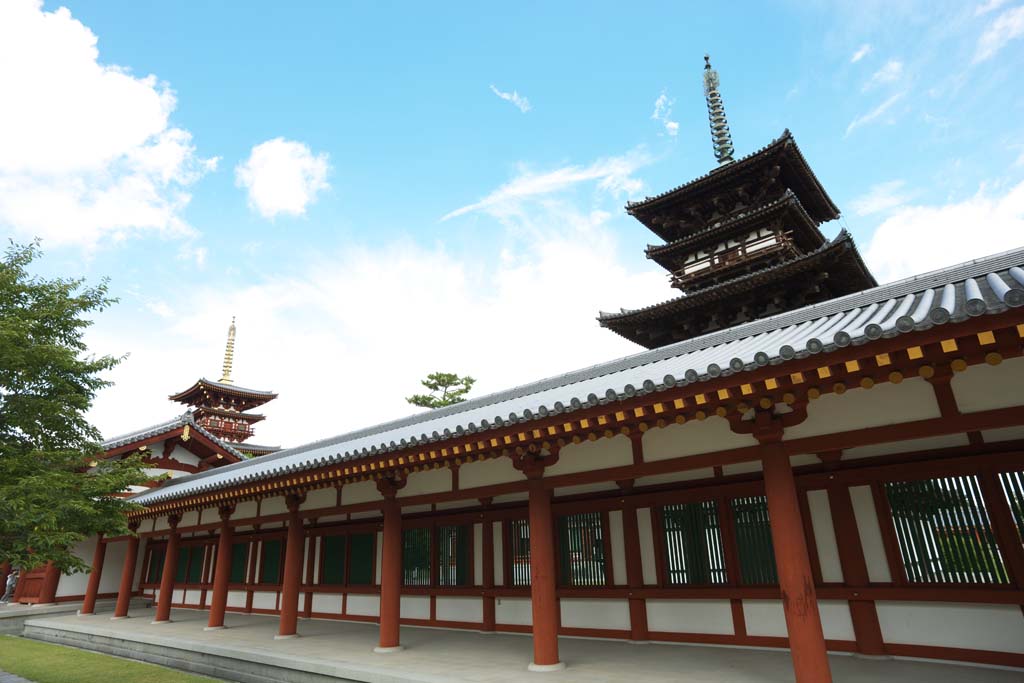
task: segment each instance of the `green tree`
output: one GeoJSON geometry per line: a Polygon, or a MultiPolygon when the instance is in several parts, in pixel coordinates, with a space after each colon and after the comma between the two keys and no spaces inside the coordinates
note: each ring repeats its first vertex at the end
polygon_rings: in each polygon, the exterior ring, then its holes
{"type": "Polygon", "coordinates": [[[426,380],[421,380],[421,384],[430,390],[431,394],[416,394],[405,399],[410,403],[421,407],[438,408],[466,401],[465,396],[471,389],[476,380],[469,376],[461,377],[453,373],[434,372],[428,375],[426,380]]]}
{"type": "Polygon", "coordinates": [[[82,334],[92,323],[90,316],[115,302],[107,294],[106,282],[90,288],[80,279],[47,279],[29,274],[29,265],[40,256],[38,242],[27,246],[11,244],[0,261],[0,561],[29,569],[50,560],[64,573],[87,567],[71,550],[74,544],[95,534],[115,535],[127,533],[125,513],[135,505],[112,494],[149,479],[142,473],[140,453],[121,460],[100,459],[99,432],[84,418],[98,390],[110,384],[98,375],[118,365],[120,358],[88,356],[82,334]]]}

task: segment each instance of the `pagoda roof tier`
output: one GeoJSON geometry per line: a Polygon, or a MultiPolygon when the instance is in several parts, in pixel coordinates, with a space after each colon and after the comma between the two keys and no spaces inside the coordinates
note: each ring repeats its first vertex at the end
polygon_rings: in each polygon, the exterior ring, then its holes
{"type": "Polygon", "coordinates": [[[780,263],[762,268],[688,294],[646,307],[614,313],[601,312],[598,318],[601,325],[630,340],[649,348],[655,348],[780,312],[766,307],[770,300],[781,295],[795,295],[821,285],[826,291],[809,295],[801,305],[815,304],[825,299],[843,296],[875,286],[876,282],[864,263],[849,233],[843,230],[836,238],[823,244],[816,250],[780,263]],[[754,310],[759,302],[765,305],[764,313],[758,314],[754,310]]]}
{"type": "Polygon", "coordinates": [[[187,412],[182,415],[162,423],[139,429],[104,440],[100,445],[106,454],[116,451],[120,451],[129,446],[152,441],[159,437],[165,436],[170,437],[180,433],[187,426],[206,439],[214,452],[219,452],[225,456],[225,463],[238,462],[245,459],[241,452],[235,447],[210,432],[197,423],[191,412],[187,412]]]}
{"type": "Polygon", "coordinates": [[[237,448],[244,453],[255,456],[270,454],[281,450],[281,446],[268,446],[245,443],[235,445],[237,448]]]}
{"type": "Polygon", "coordinates": [[[254,390],[202,378],[189,388],[179,393],[169,396],[170,400],[192,405],[198,405],[213,396],[225,396],[237,399],[240,403],[240,410],[246,410],[263,404],[277,397],[276,393],[269,391],[254,390]]]}
{"type": "Polygon", "coordinates": [[[817,249],[827,240],[817,227],[815,221],[809,216],[797,197],[792,191],[787,190],[782,197],[746,212],[741,213],[663,245],[648,245],[646,249],[647,258],[651,259],[668,270],[673,271],[683,266],[682,261],[692,249],[705,242],[718,241],[782,217],[792,219],[785,227],[793,231],[796,244],[807,252],[817,249]]]}
{"type": "Polygon", "coordinates": [[[220,409],[208,406],[202,405],[195,409],[194,413],[197,418],[203,414],[206,414],[240,419],[249,423],[253,423],[261,421],[265,419],[265,415],[231,410],[220,409]]]}
{"type": "Polygon", "coordinates": [[[341,463],[371,462],[385,455],[432,447],[427,444],[457,444],[456,439],[491,437],[513,424],[525,430],[551,422],[552,417],[565,421],[601,405],[615,411],[637,398],[686,384],[698,390],[724,376],[742,376],[770,364],[785,372],[791,362],[818,354],[829,354],[844,348],[940,327],[956,335],[956,326],[977,316],[1001,313],[1024,304],[1024,249],[1017,249],[720,330],[700,337],[613,360],[452,405],[299,446],[213,470],[175,478],[131,498],[141,505],[151,505],[312,472],[341,463]]]}
{"type": "Polygon", "coordinates": [[[682,237],[685,230],[674,224],[661,224],[661,218],[667,210],[693,209],[716,195],[733,191],[748,182],[754,188],[763,187],[766,174],[775,166],[779,167],[779,179],[784,186],[795,193],[810,217],[817,223],[839,218],[839,210],[816,177],[799,149],[791,132],[787,128],[781,136],[763,148],[743,158],[723,165],[700,177],[666,192],[640,201],[627,203],[625,210],[664,240],[671,241],[682,237]]]}

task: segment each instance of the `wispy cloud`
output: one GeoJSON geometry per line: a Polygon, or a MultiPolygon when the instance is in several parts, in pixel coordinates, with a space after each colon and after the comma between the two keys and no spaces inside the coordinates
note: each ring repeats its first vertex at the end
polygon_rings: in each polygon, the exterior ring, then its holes
{"type": "Polygon", "coordinates": [[[989,0],[980,4],[975,9],[975,16],[982,16],[1000,8],[1008,1],[1006,0],[989,0]]]}
{"type": "Polygon", "coordinates": [[[877,184],[871,187],[867,193],[850,201],[851,209],[859,216],[864,216],[887,211],[897,208],[906,202],[909,195],[904,191],[905,181],[901,180],[895,180],[877,184]]]}
{"type": "Polygon", "coordinates": [[[280,214],[296,216],[304,215],[308,206],[313,203],[320,192],[329,188],[327,177],[330,168],[327,153],[314,154],[306,144],[278,137],[254,146],[248,158],[236,167],[236,185],[246,189],[250,207],[266,218],[272,219],[280,214]]]}
{"type": "Polygon", "coordinates": [[[519,95],[517,91],[508,92],[504,92],[498,89],[495,85],[491,84],[490,89],[495,95],[502,99],[511,103],[523,113],[529,112],[532,108],[528,99],[524,96],[519,95]]]}
{"type": "Polygon", "coordinates": [[[869,54],[872,50],[871,44],[865,43],[856,50],[851,57],[850,62],[852,63],[856,63],[860,61],[869,54]]]}
{"type": "Polygon", "coordinates": [[[862,87],[862,92],[866,92],[879,86],[893,83],[901,79],[904,73],[904,64],[898,60],[890,60],[875,72],[862,87]]]}
{"type": "Polygon", "coordinates": [[[874,109],[867,113],[854,119],[848,126],[844,136],[848,136],[856,129],[873,122],[879,119],[906,94],[903,91],[890,97],[879,105],[874,109]]]}
{"type": "Polygon", "coordinates": [[[610,193],[632,195],[642,190],[643,182],[633,176],[636,170],[651,162],[649,155],[639,149],[624,155],[600,159],[587,166],[572,165],[539,174],[525,169],[517,176],[478,201],[454,210],[443,216],[442,221],[477,211],[486,211],[492,213],[504,213],[522,201],[564,191],[582,183],[595,182],[599,190],[610,193]]]}
{"type": "Polygon", "coordinates": [[[665,91],[663,91],[656,100],[651,119],[661,122],[664,127],[666,134],[673,137],[678,134],[679,126],[678,122],[671,119],[672,111],[675,101],[674,99],[669,99],[665,91]]]}
{"type": "Polygon", "coordinates": [[[978,63],[986,60],[992,57],[1010,41],[1024,35],[1024,5],[1008,10],[1000,14],[989,26],[979,38],[973,62],[978,63]]]}

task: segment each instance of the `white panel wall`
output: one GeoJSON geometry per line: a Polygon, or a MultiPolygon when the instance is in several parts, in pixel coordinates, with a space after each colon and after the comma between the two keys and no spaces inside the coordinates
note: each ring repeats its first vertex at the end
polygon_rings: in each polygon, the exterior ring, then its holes
{"type": "Polygon", "coordinates": [[[849,489],[855,517],[862,545],[870,582],[889,583],[892,579],[886,556],[884,544],[870,486],[856,486],[849,489]]]}
{"type": "Polygon", "coordinates": [[[623,524],[623,511],[614,510],[608,513],[609,527],[608,531],[610,540],[612,573],[615,585],[627,585],[626,557],[624,545],[623,524]]]}
{"type": "Polygon", "coordinates": [[[249,518],[250,517],[255,517],[257,513],[257,501],[245,501],[237,504],[234,514],[232,516],[232,520],[249,518]]]}
{"type": "Polygon", "coordinates": [[[267,516],[283,514],[288,512],[284,496],[277,496],[275,497],[263,499],[260,504],[260,512],[262,516],[267,516]]]}
{"type": "Polygon", "coordinates": [[[400,596],[400,616],[404,618],[425,620],[430,618],[430,596],[409,595],[411,596],[400,596]]]}
{"type": "Polygon", "coordinates": [[[314,594],[312,601],[312,611],[317,613],[334,614],[340,615],[342,611],[342,596],[339,594],[314,594]]]}
{"type": "MultiPolygon", "coordinates": [[[[89,581],[89,571],[60,576],[55,594],[57,598],[68,596],[84,596],[89,581]]],[[[91,566],[97,538],[93,536],[78,543],[74,546],[72,552],[85,562],[87,566],[91,566]]]]}
{"type": "Polygon", "coordinates": [[[185,593],[184,589],[175,589],[172,593],[172,604],[180,604],[185,602],[185,593]]]}
{"type": "Polygon", "coordinates": [[[246,606],[247,598],[247,593],[244,591],[229,591],[227,597],[226,603],[228,607],[243,608],[246,606]]]}
{"type": "Polygon", "coordinates": [[[347,598],[347,613],[351,615],[372,616],[379,616],[379,596],[375,595],[356,595],[350,594],[347,598]]]}
{"type": "Polygon", "coordinates": [[[381,501],[382,497],[377,489],[375,481],[362,481],[343,486],[341,500],[343,505],[351,505],[366,502],[372,502],[381,501]]]}
{"type": "Polygon", "coordinates": [[[1021,388],[1024,384],[1024,358],[1010,358],[997,366],[981,365],[970,366],[965,372],[954,374],[951,384],[960,412],[969,413],[1024,404],[1021,388]]]}
{"type": "Polygon", "coordinates": [[[881,383],[870,390],[854,389],[840,395],[829,393],[810,403],[808,409],[808,419],[804,422],[786,429],[786,440],[871,427],[939,417],[940,413],[933,389],[923,378],[910,378],[899,384],[881,383]]]}
{"type": "Polygon", "coordinates": [[[629,605],[627,600],[602,599],[598,600],[576,599],[564,598],[560,600],[561,622],[563,626],[575,628],[592,628],[630,630],[629,605]]]}
{"type": "Polygon", "coordinates": [[[531,600],[527,598],[500,598],[496,600],[495,613],[495,619],[497,624],[520,625],[532,625],[532,607],[531,600]]]}
{"type": "Polygon", "coordinates": [[[473,573],[474,581],[474,585],[482,585],[483,571],[483,526],[481,523],[473,524],[473,565],[474,569],[473,573]]]}
{"type": "Polygon", "coordinates": [[[834,528],[827,491],[823,490],[812,490],[807,492],[808,503],[823,582],[842,582],[843,578],[834,528]]]}
{"type": "Polygon", "coordinates": [[[128,545],[128,541],[118,541],[107,544],[99,590],[99,594],[115,593],[119,591],[121,576],[128,545]]]}
{"type": "Polygon", "coordinates": [[[481,597],[437,597],[435,602],[436,618],[441,621],[451,621],[481,623],[483,619],[483,603],[481,597]]]}
{"type": "Polygon", "coordinates": [[[511,458],[500,457],[462,465],[459,472],[459,483],[460,489],[467,489],[511,482],[520,482],[524,480],[524,475],[513,467],[511,458]]]}
{"type": "Polygon", "coordinates": [[[269,591],[258,591],[253,593],[253,601],[252,605],[254,609],[265,609],[272,610],[277,609],[277,593],[269,591]]]}
{"type": "Polygon", "coordinates": [[[924,645],[1024,653],[1024,618],[1019,605],[995,605],[935,603],[881,602],[875,603],[884,640],[889,643],[924,645]]]}
{"type": "Polygon", "coordinates": [[[757,442],[752,436],[734,433],[726,420],[715,416],[702,421],[692,421],[682,425],[671,424],[663,428],[649,429],[643,437],[644,460],[648,462],[747,446],[756,446],[757,442]]]}
{"type": "Polygon", "coordinates": [[[825,639],[852,641],[856,640],[848,603],[844,600],[836,601],[818,600],[819,613],[822,623],[825,639]]]}
{"type": "Polygon", "coordinates": [[[504,563],[503,556],[504,544],[502,532],[504,527],[501,522],[493,522],[494,554],[494,585],[499,586],[504,585],[504,563]]]}
{"type": "Polygon", "coordinates": [[[337,499],[337,491],[334,487],[329,487],[311,491],[307,493],[306,499],[301,508],[303,510],[308,510],[329,507],[334,507],[337,499]]]}
{"type": "Polygon", "coordinates": [[[788,637],[783,607],[781,600],[743,600],[743,610],[747,633],[752,636],[775,636],[788,637]]]}
{"type": "Polygon", "coordinates": [[[452,471],[446,467],[439,468],[410,474],[406,484],[397,494],[399,498],[451,491],[452,471]]]}
{"type": "Polygon", "coordinates": [[[568,444],[560,450],[558,462],[545,471],[545,477],[585,471],[589,471],[631,465],[633,461],[631,443],[627,436],[618,435],[610,439],[600,439],[594,442],[584,441],[579,444],[568,444]]]}
{"type": "Polygon", "coordinates": [[[843,461],[898,453],[907,453],[919,451],[932,450],[968,445],[969,441],[967,435],[962,433],[945,435],[856,447],[844,450],[842,458],[843,461]]]}
{"type": "Polygon", "coordinates": [[[653,532],[650,508],[642,508],[637,510],[639,533],[639,540],[642,563],[643,577],[644,584],[652,585],[657,583],[657,572],[655,556],[653,532]]]}
{"type": "Polygon", "coordinates": [[[647,600],[646,605],[649,630],[656,631],[682,633],[735,634],[730,601],[726,600],[647,600]]]}
{"type": "Polygon", "coordinates": [[[635,479],[635,486],[639,487],[703,479],[711,478],[715,475],[713,467],[708,467],[682,471],[683,472],[670,473],[645,477],[640,477],[635,479]]]}

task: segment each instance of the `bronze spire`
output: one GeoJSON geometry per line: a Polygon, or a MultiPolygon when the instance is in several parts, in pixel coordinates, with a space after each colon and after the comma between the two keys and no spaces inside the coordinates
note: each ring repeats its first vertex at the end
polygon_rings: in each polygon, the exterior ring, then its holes
{"type": "Polygon", "coordinates": [[[734,149],[721,95],[719,91],[719,77],[717,71],[711,68],[709,55],[705,54],[705,63],[703,81],[713,142],[714,154],[720,165],[732,162],[734,149]]]}
{"type": "Polygon", "coordinates": [[[233,359],[236,330],[235,322],[235,318],[233,315],[231,324],[229,328],[223,364],[221,383],[232,384],[231,374],[233,359]]]}

